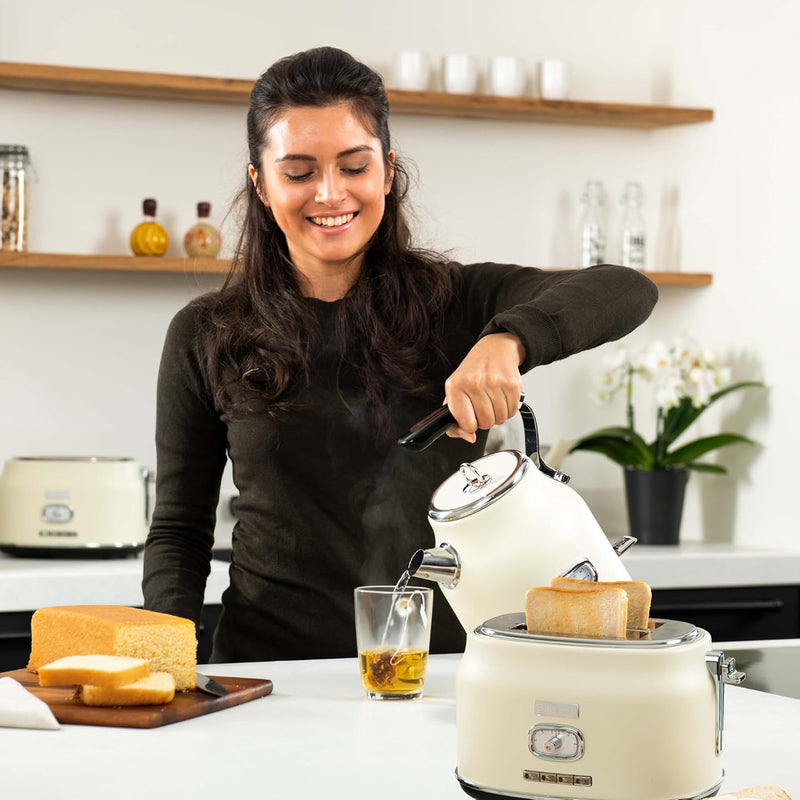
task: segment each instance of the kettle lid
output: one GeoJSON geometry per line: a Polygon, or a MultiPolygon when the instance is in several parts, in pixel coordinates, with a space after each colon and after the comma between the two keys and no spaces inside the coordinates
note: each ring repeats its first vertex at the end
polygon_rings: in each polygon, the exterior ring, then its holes
{"type": "Polygon", "coordinates": [[[527,470],[533,466],[531,459],[516,450],[503,450],[483,457],[475,461],[462,464],[459,470],[443,482],[434,493],[430,501],[428,515],[431,519],[439,522],[456,520],[469,516],[496,501],[521,481],[527,470]]]}

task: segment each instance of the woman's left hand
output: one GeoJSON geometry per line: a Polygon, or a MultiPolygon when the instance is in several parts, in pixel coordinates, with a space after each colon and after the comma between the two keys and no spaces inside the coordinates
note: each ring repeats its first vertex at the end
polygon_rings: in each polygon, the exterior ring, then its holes
{"type": "Polygon", "coordinates": [[[483,336],[471,349],[457,368],[445,382],[445,402],[458,423],[446,432],[452,438],[462,438],[470,442],[475,442],[477,429],[487,429],[503,423],[517,412],[523,388],[519,367],[525,356],[525,350],[520,340],[511,333],[504,332],[483,336]]]}

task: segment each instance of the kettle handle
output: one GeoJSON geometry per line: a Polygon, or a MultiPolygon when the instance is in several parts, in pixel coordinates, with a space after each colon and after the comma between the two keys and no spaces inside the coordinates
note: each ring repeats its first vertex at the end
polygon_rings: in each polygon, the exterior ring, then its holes
{"type": "Polygon", "coordinates": [[[523,421],[525,438],[525,452],[534,462],[540,471],[557,481],[565,484],[569,482],[570,476],[546,464],[541,457],[537,423],[532,408],[524,402],[524,395],[519,410],[523,421]]]}
{"type": "MultiPolygon", "coordinates": [[[[448,407],[444,405],[413,425],[408,433],[398,440],[398,444],[416,452],[422,452],[457,422],[448,407]]],[[[524,393],[520,401],[519,411],[523,422],[525,439],[525,452],[532,459],[540,471],[557,481],[565,484],[569,482],[570,477],[546,464],[541,456],[537,423],[532,409],[524,400],[524,393]]]]}

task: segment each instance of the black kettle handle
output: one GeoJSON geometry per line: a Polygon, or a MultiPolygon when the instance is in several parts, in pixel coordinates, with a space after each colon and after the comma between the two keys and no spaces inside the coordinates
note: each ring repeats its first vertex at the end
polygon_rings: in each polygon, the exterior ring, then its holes
{"type": "MultiPolygon", "coordinates": [[[[422,452],[457,422],[448,407],[444,405],[413,425],[408,433],[398,440],[398,444],[416,452],[422,452]]],[[[569,483],[570,477],[546,464],[541,457],[537,423],[532,409],[524,400],[524,395],[521,401],[519,411],[522,418],[524,429],[526,454],[533,460],[539,470],[553,479],[563,483],[569,483]]]]}

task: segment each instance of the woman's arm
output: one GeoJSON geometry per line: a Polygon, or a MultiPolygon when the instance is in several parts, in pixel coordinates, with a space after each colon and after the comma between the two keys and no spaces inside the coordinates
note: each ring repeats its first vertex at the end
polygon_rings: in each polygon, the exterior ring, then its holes
{"type": "Polygon", "coordinates": [[[199,620],[210,563],[220,482],[226,459],[226,433],[205,386],[196,352],[197,333],[196,310],[190,305],[175,316],[167,333],[158,376],[156,428],[157,467],[156,482],[156,503],[144,555],[143,591],[145,608],[199,620]]]}
{"type": "Polygon", "coordinates": [[[448,433],[474,442],[474,432],[504,422],[516,412],[522,387],[520,374],[533,368],[622,337],[634,329],[648,317],[658,298],[656,286],[646,277],[631,268],[606,265],[576,270],[546,271],[509,265],[481,264],[461,268],[463,309],[468,323],[480,329],[479,339],[445,383],[446,402],[459,424],[448,433]]]}

